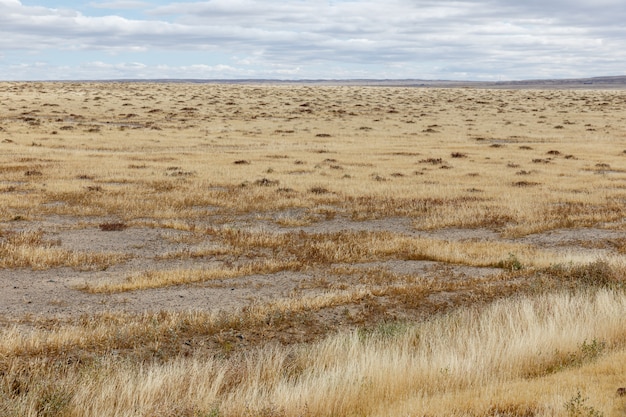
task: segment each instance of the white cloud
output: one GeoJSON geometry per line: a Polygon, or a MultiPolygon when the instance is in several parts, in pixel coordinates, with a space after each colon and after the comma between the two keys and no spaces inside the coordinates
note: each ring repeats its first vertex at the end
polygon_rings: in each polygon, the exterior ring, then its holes
{"type": "Polygon", "coordinates": [[[149,7],[150,3],[143,1],[121,0],[116,1],[100,2],[91,2],[88,4],[92,7],[102,9],[119,9],[117,10],[126,9],[137,9],[149,7]]]}
{"type": "Polygon", "coordinates": [[[15,0],[0,0],[0,49],[14,51],[11,56],[53,50],[72,55],[75,61],[81,52],[103,53],[102,62],[110,55],[160,51],[163,66],[150,66],[141,70],[131,67],[109,67],[112,72],[158,73],[159,69],[175,74],[204,72],[229,73],[239,76],[258,74],[331,77],[335,74],[366,76],[423,77],[433,75],[437,78],[452,76],[491,77],[496,74],[511,78],[524,78],[547,74],[558,75],[565,71],[574,76],[613,74],[623,72],[626,50],[626,8],[617,0],[575,1],[447,0],[392,0],[385,2],[370,0],[353,0],[334,2],[323,0],[220,0],[177,2],[151,8],[148,2],[125,0],[91,2],[92,7],[121,10],[141,8],[151,19],[130,19],[121,14],[101,17],[84,15],[74,10],[26,6],[15,0]],[[181,52],[197,56],[196,65],[203,65],[219,56],[229,71],[221,71],[212,63],[208,67],[174,66],[167,57],[181,52]]]}

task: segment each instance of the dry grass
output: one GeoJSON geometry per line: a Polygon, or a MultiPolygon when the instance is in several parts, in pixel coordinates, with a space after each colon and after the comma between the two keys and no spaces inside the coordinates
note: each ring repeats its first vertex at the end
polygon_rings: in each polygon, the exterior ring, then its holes
{"type": "Polygon", "coordinates": [[[107,85],[107,95],[96,101],[88,99],[102,89],[98,84],[40,86],[64,107],[53,108],[26,85],[3,84],[2,91],[9,101],[25,100],[20,108],[3,106],[3,136],[11,140],[3,143],[3,220],[53,214],[79,216],[117,215],[123,219],[201,219],[209,209],[226,214],[272,212],[293,208],[314,208],[321,204],[334,207],[336,214],[361,219],[407,216],[415,220],[416,227],[434,229],[445,227],[492,227],[517,236],[551,229],[620,221],[624,216],[624,190],[618,186],[626,173],[622,168],[624,143],[618,132],[624,123],[621,92],[589,91],[561,91],[548,94],[541,91],[422,90],[399,88],[332,88],[229,86],[143,85],[135,93],[120,85],[107,85]],[[302,95],[316,95],[316,105],[300,108],[302,95]],[[29,193],[28,201],[10,198],[18,193],[29,193]],[[173,97],[184,95],[187,107],[173,97]],[[24,117],[38,121],[34,124],[24,123],[24,117]],[[236,105],[224,105],[237,96],[236,105]],[[319,132],[321,120],[327,132],[319,132]],[[96,132],[89,131],[89,126],[99,126],[96,132]],[[156,105],[150,97],[161,96],[156,105]],[[522,180],[517,172],[529,173],[522,180]],[[132,107],[132,122],[126,120],[132,107]],[[566,127],[556,130],[552,126],[559,124],[566,127]],[[111,113],[103,108],[119,108],[111,113]],[[73,94],[84,94],[84,101],[73,94]]]}
{"type": "Polygon", "coordinates": [[[55,241],[45,241],[43,231],[32,231],[30,232],[9,233],[0,240],[0,268],[31,268],[35,270],[43,270],[60,267],[71,267],[83,270],[104,269],[129,259],[127,255],[119,253],[101,253],[75,252],[55,247],[60,243],[55,241]]]}
{"type": "MultiPolygon", "coordinates": [[[[624,266],[626,110],[623,91],[552,91],[172,84],[0,83],[0,284],[13,289],[13,274],[45,269],[63,279],[65,266],[73,271],[67,293],[116,308],[104,313],[73,314],[71,298],[65,313],[46,317],[25,308],[0,317],[0,415],[5,416],[398,416],[523,416],[624,415],[626,400],[615,393],[624,383],[624,266]],[[219,291],[223,287],[248,289],[252,296],[220,312],[204,306],[193,311],[133,310],[133,300],[179,289],[219,291]]],[[[25,286],[41,285],[35,272],[25,286]]]]}
{"type": "MultiPolygon", "coordinates": [[[[433,415],[489,415],[495,408],[532,411],[531,415],[568,415],[565,403],[581,391],[590,399],[587,405],[607,415],[619,415],[624,404],[615,395],[621,371],[616,366],[625,355],[623,348],[626,334],[621,323],[626,310],[626,299],[621,291],[594,290],[573,295],[568,293],[506,300],[491,305],[485,309],[465,309],[418,324],[383,324],[368,332],[356,331],[331,337],[312,346],[266,347],[227,359],[193,359],[178,357],[163,363],[135,364],[107,355],[83,371],[72,360],[58,369],[55,385],[46,385],[51,369],[43,363],[32,362],[28,374],[17,358],[27,350],[34,352],[57,346],[57,352],[71,352],[71,338],[37,331],[26,337],[10,331],[3,335],[2,352],[15,360],[4,361],[2,396],[15,399],[4,407],[17,414],[33,412],[39,407],[55,407],[59,415],[116,415],[134,409],[142,415],[160,413],[218,413],[225,416],[262,415],[272,409],[275,415],[394,415],[410,413],[433,415]],[[15,353],[18,338],[24,349],[15,353]]],[[[82,328],[80,340],[74,332],[75,344],[88,339],[96,347],[103,339],[86,336],[82,328]]],[[[153,324],[165,328],[173,326],[172,317],[162,316],[153,324]]],[[[186,324],[201,329],[203,322],[187,317],[186,324]]],[[[96,325],[99,335],[112,322],[96,325]]],[[[130,335],[142,327],[132,327],[125,330],[130,335]]]]}
{"type": "MultiPolygon", "coordinates": [[[[393,260],[416,261],[434,261],[451,264],[459,264],[478,267],[490,267],[514,270],[525,268],[535,269],[571,263],[579,264],[591,261],[584,257],[538,249],[531,245],[516,244],[497,241],[450,241],[439,239],[411,237],[385,232],[363,232],[307,233],[303,232],[275,233],[264,231],[247,231],[225,228],[218,230],[209,228],[208,235],[220,241],[218,245],[193,251],[186,250],[163,255],[161,259],[195,259],[207,257],[221,257],[231,264],[230,258],[259,259],[226,267],[195,269],[153,270],[131,275],[121,282],[87,283],[76,288],[92,293],[114,293],[229,279],[261,274],[271,274],[281,271],[303,271],[340,264],[349,264],[393,260]]],[[[603,259],[607,264],[620,265],[621,257],[617,256],[603,259]]]]}
{"type": "MultiPolygon", "coordinates": [[[[360,232],[346,231],[321,233],[291,232],[274,233],[265,231],[234,230],[230,228],[219,229],[209,229],[208,234],[215,238],[219,238],[232,253],[249,257],[261,254],[282,259],[292,259],[306,266],[325,265],[339,263],[356,263],[378,261],[391,259],[410,260],[426,260],[474,266],[509,268],[512,257],[519,263],[518,268],[526,267],[537,268],[558,264],[566,264],[574,260],[578,263],[594,261],[576,257],[571,254],[542,249],[533,245],[487,240],[463,240],[459,241],[422,237],[411,237],[400,233],[364,231],[360,232]]],[[[621,257],[615,256],[612,262],[619,263],[621,257]]]]}
{"type": "Polygon", "coordinates": [[[270,260],[266,261],[248,263],[232,268],[206,269],[180,270],[170,271],[166,270],[152,271],[148,271],[128,277],[125,281],[120,283],[86,284],[76,288],[92,293],[112,293],[164,287],[169,286],[196,283],[219,279],[227,279],[241,277],[256,274],[270,274],[279,271],[292,270],[300,267],[300,264],[295,262],[282,262],[270,260]]]}

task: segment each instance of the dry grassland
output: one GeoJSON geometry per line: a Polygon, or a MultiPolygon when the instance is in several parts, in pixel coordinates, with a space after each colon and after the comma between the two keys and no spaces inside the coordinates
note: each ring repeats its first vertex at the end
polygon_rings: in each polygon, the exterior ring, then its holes
{"type": "Polygon", "coordinates": [[[414,88],[118,83],[0,83],[0,416],[609,416],[626,414],[626,292],[626,91],[433,89],[414,88]]]}

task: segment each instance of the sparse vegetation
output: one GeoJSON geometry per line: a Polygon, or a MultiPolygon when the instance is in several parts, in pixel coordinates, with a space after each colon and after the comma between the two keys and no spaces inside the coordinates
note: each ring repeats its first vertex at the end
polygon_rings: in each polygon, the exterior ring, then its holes
{"type": "Polygon", "coordinates": [[[331,416],[616,416],[624,414],[623,376],[626,372],[624,221],[626,214],[623,161],[624,99],[622,91],[506,90],[183,84],[0,83],[0,307],[0,415],[15,416],[331,416]]]}

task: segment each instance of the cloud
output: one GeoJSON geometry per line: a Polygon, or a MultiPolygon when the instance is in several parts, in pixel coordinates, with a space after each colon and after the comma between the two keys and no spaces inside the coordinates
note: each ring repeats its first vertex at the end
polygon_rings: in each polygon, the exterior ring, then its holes
{"type": "Polygon", "coordinates": [[[0,78],[6,80],[32,80],[53,79],[57,80],[100,79],[205,79],[260,78],[271,78],[279,76],[293,75],[298,72],[292,69],[278,68],[268,72],[254,70],[247,68],[220,64],[214,65],[197,64],[184,66],[162,65],[149,65],[139,62],[130,62],[110,63],[102,61],[91,61],[76,66],[60,65],[52,65],[42,62],[37,62],[30,64],[18,64],[0,68],[0,78]],[[45,73],[47,77],[40,76],[45,73]]]}
{"type": "MultiPolygon", "coordinates": [[[[626,10],[618,0],[599,0],[592,2],[581,0],[526,1],[498,0],[391,0],[384,2],[369,0],[330,1],[326,0],[222,0],[170,2],[158,7],[147,2],[124,0],[91,2],[90,6],[115,11],[111,16],[90,16],[75,10],[24,5],[16,0],[0,0],[0,49],[16,51],[13,55],[55,50],[62,54],[102,53],[101,63],[120,53],[144,53],[158,51],[162,55],[161,69],[177,74],[194,73],[193,65],[206,65],[215,73],[218,64],[228,67],[238,76],[257,74],[317,75],[327,77],[335,74],[377,77],[447,78],[470,75],[475,78],[524,78],[540,76],[578,76],[622,73],[626,54],[626,10]],[[167,59],[183,51],[197,60],[187,65],[175,65],[167,59]],[[147,18],[128,18],[123,10],[141,8],[147,18]],[[207,64],[219,57],[221,62],[207,64]]],[[[129,66],[109,70],[144,74],[139,69],[129,66]]]]}
{"type": "Polygon", "coordinates": [[[90,2],[89,5],[90,7],[102,9],[115,9],[119,10],[128,9],[139,9],[149,7],[150,3],[143,1],[121,0],[116,1],[100,2],[90,2]]]}

